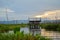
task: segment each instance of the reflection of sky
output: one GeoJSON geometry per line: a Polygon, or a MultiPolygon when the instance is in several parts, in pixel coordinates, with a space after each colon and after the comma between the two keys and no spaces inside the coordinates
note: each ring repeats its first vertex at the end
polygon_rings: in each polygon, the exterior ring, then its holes
{"type": "Polygon", "coordinates": [[[26,28],[22,28],[21,27],[20,32],[24,31],[25,35],[27,33],[29,33],[29,28],[25,27],[26,28]]]}
{"type": "MultiPolygon", "coordinates": [[[[47,31],[45,29],[41,29],[41,36],[45,36],[49,38],[56,38],[56,39],[60,38],[60,33],[59,32],[47,31]]],[[[24,31],[25,34],[28,34],[29,32],[29,28],[25,27],[26,28],[21,28],[20,32],[21,31],[24,31]]],[[[40,33],[38,30],[37,33],[40,33]]],[[[30,31],[30,33],[31,33],[31,32],[30,31]]],[[[34,34],[35,34],[35,33],[34,32],[34,34]]]]}
{"type": "MultiPolygon", "coordinates": [[[[3,14],[1,13],[1,10],[4,10],[4,8],[10,9],[8,11],[10,11],[8,12],[9,13],[8,16],[9,16],[9,20],[23,20],[23,19],[27,19],[28,15],[30,17],[36,15],[42,14],[43,12],[45,12],[45,11],[49,11],[49,10],[60,10],[60,0],[0,0],[0,14],[2,16],[0,19],[3,18],[4,19],[5,18],[6,21],[6,16],[4,16],[5,14],[3,14]],[[3,8],[1,9],[1,8],[3,8]],[[13,12],[11,13],[11,12],[13,12]],[[10,13],[9,12],[10,12],[10,13]]],[[[4,13],[6,13],[4,12],[4,13]]]]}

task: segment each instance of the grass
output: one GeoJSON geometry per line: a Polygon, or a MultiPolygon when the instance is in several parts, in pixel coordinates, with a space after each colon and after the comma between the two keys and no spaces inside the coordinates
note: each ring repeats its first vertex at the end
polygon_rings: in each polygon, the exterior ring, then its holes
{"type": "Polygon", "coordinates": [[[28,28],[28,24],[0,24],[0,40],[51,40],[48,38],[46,38],[42,36],[38,35],[34,36],[30,34],[24,34],[24,32],[20,32],[20,27],[26,27],[27,26],[28,28]],[[6,34],[3,32],[8,32],[10,30],[14,30],[14,34],[12,34],[6,33],[6,34]]]}
{"type": "MultiPolygon", "coordinates": [[[[10,30],[15,30],[15,28],[26,27],[30,27],[28,25],[30,24],[0,24],[0,32],[8,32],[10,30]]],[[[40,24],[40,27],[45,29],[49,31],[56,31],[60,32],[60,24],[40,24]]]]}
{"type": "Polygon", "coordinates": [[[49,31],[56,31],[60,32],[60,24],[40,24],[41,28],[43,28],[49,31]]]}
{"type": "Polygon", "coordinates": [[[14,30],[16,28],[25,27],[29,25],[26,24],[0,24],[0,32],[8,32],[10,30],[14,30]]]}
{"type": "Polygon", "coordinates": [[[0,40],[51,40],[51,39],[43,37],[43,36],[38,35],[34,36],[30,34],[24,34],[24,32],[20,32],[20,27],[26,27],[27,26],[28,28],[28,24],[0,24],[0,40]],[[4,32],[8,32],[10,30],[14,30],[14,34],[8,34],[10,33],[4,34],[4,32]]]}
{"type": "Polygon", "coordinates": [[[43,37],[44,36],[38,36],[40,35],[33,36],[30,34],[24,34],[24,32],[18,32],[14,34],[8,34],[10,33],[4,34],[5,33],[0,33],[0,40],[51,40],[51,39],[43,37]]]}

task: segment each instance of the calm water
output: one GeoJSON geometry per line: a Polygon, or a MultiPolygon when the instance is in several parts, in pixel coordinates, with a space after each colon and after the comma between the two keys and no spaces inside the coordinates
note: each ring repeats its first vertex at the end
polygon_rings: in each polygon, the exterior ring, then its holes
{"type": "MultiPolygon", "coordinates": [[[[46,31],[43,29],[41,29],[41,36],[46,36],[44,37],[52,38],[54,40],[60,40],[60,33],[58,32],[50,31],[46,31]]],[[[19,32],[24,31],[25,34],[29,33],[29,28],[27,27],[23,27],[25,28],[21,28],[20,30],[21,31],[19,32]]],[[[13,31],[9,31],[9,33],[13,33],[13,31]]]]}
{"type": "Polygon", "coordinates": [[[23,27],[25,28],[21,28],[20,31],[20,32],[24,31],[25,34],[28,34],[29,32],[29,28],[27,27],[23,27]]]}
{"type": "Polygon", "coordinates": [[[41,29],[41,35],[46,37],[51,38],[54,40],[60,40],[60,33],[58,32],[51,31],[47,31],[43,29],[41,29]]]}

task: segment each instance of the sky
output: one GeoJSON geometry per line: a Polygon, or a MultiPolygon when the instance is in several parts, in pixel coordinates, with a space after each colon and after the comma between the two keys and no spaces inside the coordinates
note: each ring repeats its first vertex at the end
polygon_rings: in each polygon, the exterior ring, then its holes
{"type": "MultiPolygon", "coordinates": [[[[38,15],[44,15],[47,11],[47,15],[49,10],[49,13],[53,11],[54,13],[57,9],[58,12],[60,9],[60,0],[0,0],[0,21],[2,21],[7,20],[6,15],[6,11],[7,11],[9,21],[10,20],[25,20],[29,18],[27,17],[32,17],[38,15]],[[6,9],[7,9],[8,10],[6,10],[6,9]]],[[[53,13],[52,12],[52,14],[53,14],[53,13]]],[[[60,15],[59,16],[60,18],[60,15]]]]}

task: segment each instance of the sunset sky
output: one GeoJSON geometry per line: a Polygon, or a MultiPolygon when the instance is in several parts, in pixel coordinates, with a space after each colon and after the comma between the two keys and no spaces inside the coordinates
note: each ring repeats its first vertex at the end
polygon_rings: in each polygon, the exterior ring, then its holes
{"type": "Polygon", "coordinates": [[[10,20],[25,20],[29,18],[27,17],[31,17],[44,15],[45,17],[45,13],[46,14],[50,14],[48,15],[46,15],[46,17],[48,17],[50,19],[54,19],[54,18],[56,15],[54,14],[58,13],[57,14],[58,19],[60,19],[60,0],[0,0],[0,21],[2,21],[6,20],[6,10],[7,12],[9,21],[10,20]],[[6,9],[7,7],[7,11],[6,9]]]}

